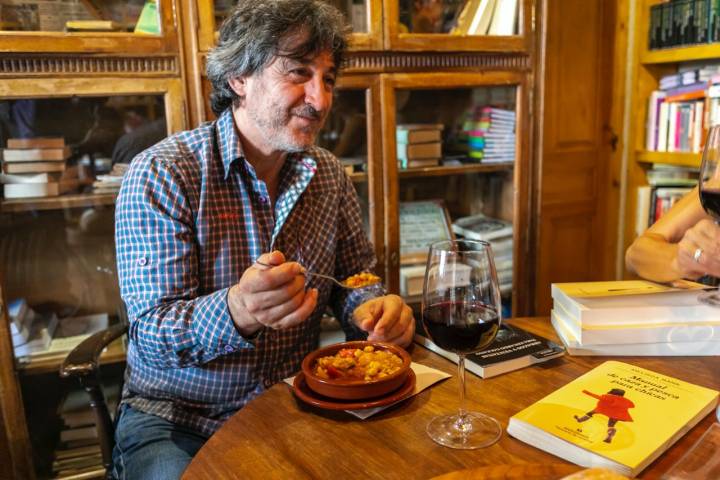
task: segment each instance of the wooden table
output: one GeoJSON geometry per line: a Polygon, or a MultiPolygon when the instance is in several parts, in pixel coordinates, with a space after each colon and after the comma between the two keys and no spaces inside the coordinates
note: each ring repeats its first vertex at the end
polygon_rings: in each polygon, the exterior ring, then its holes
{"type": "MultiPolygon", "coordinates": [[[[393,407],[363,421],[341,411],[327,411],[306,405],[295,398],[289,386],[284,383],[278,384],[250,403],[224,424],[197,454],[185,473],[184,479],[258,478],[310,478],[343,480],[355,478],[399,479],[428,478],[464,469],[525,464],[558,464],[561,472],[564,461],[504,434],[499,442],[488,448],[469,451],[454,450],[434,443],[426,434],[425,427],[433,416],[454,411],[459,404],[456,365],[415,344],[411,351],[414,361],[451,373],[452,377],[393,407]]],[[[565,357],[485,380],[467,373],[468,408],[493,415],[506,428],[510,416],[606,360],[608,357],[565,357]]],[[[720,359],[716,357],[625,357],[620,360],[714,389],[720,389],[720,359]]],[[[656,478],[669,469],[715,420],[715,414],[709,415],[643,472],[640,477],[656,478]]],[[[548,338],[557,338],[547,318],[521,318],[509,322],[548,338]]],[[[482,478],[524,478],[487,476],[482,478]]]]}

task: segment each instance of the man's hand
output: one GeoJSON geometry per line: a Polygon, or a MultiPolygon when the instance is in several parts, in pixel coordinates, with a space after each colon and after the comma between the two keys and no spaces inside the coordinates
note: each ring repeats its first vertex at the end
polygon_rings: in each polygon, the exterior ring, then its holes
{"type": "Polygon", "coordinates": [[[357,307],[353,313],[353,320],[358,327],[369,333],[368,340],[393,343],[404,347],[410,344],[415,332],[415,320],[411,309],[398,295],[389,295],[369,300],[357,307]]]}
{"type": "Polygon", "coordinates": [[[243,336],[250,336],[264,326],[273,329],[285,329],[301,323],[307,319],[316,307],[318,296],[317,289],[305,290],[305,277],[302,273],[302,268],[297,262],[286,262],[283,254],[277,251],[267,254],[263,254],[258,260],[274,267],[267,267],[255,264],[246,270],[238,283],[229,289],[228,298],[228,306],[235,325],[243,336]]]}
{"type": "Polygon", "coordinates": [[[677,246],[677,254],[672,266],[679,272],[682,278],[698,278],[706,274],[714,276],[720,276],[720,226],[708,219],[702,219],[689,229],[685,233],[677,246]],[[698,248],[702,250],[696,262],[695,255],[698,248]]]}

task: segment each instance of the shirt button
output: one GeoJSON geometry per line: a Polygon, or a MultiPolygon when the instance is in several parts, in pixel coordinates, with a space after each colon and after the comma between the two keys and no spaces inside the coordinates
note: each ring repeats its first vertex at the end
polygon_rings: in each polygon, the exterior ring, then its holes
{"type": "Polygon", "coordinates": [[[142,257],[138,259],[138,265],[143,266],[147,265],[148,261],[146,257],[142,257]]]}
{"type": "Polygon", "coordinates": [[[270,379],[265,379],[263,382],[264,386],[267,388],[268,388],[272,387],[273,383],[270,379]]]}
{"type": "Polygon", "coordinates": [[[225,345],[224,347],[224,351],[228,353],[231,353],[235,351],[235,348],[233,346],[229,345],[225,345]]]}
{"type": "Polygon", "coordinates": [[[260,202],[264,204],[268,202],[268,198],[265,196],[260,196],[259,199],[260,202]]]}

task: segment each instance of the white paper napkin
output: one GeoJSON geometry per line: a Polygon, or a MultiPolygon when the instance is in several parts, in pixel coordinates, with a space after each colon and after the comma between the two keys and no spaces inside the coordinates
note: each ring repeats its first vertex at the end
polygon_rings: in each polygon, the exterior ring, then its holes
{"type": "MultiPolygon", "coordinates": [[[[411,394],[397,401],[387,405],[372,408],[356,410],[344,410],[360,419],[365,419],[397,403],[405,400],[410,397],[419,393],[434,384],[451,376],[444,372],[426,366],[418,363],[412,362],[411,367],[416,376],[416,380],[414,390],[411,394]]],[[[295,376],[284,379],[286,383],[292,386],[295,376]]]]}

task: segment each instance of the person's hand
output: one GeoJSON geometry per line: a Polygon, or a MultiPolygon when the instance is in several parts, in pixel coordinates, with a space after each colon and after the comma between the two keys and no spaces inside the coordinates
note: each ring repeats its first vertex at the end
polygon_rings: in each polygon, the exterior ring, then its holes
{"type": "Polygon", "coordinates": [[[704,275],[720,276],[720,226],[708,219],[703,219],[686,231],[677,246],[677,254],[672,266],[679,272],[682,278],[698,278],[704,275]],[[696,254],[699,248],[700,252],[696,260],[696,254]]]}
{"type": "Polygon", "coordinates": [[[241,334],[245,336],[251,335],[264,326],[273,329],[285,329],[301,323],[307,319],[316,307],[318,296],[317,289],[305,290],[305,279],[301,265],[296,262],[286,262],[283,254],[277,251],[259,256],[258,261],[275,266],[269,267],[255,264],[246,270],[238,283],[229,289],[228,298],[229,309],[234,322],[241,334]]]}
{"type": "Polygon", "coordinates": [[[382,297],[371,299],[357,307],[353,313],[353,320],[358,327],[369,333],[368,340],[393,343],[404,347],[410,344],[415,332],[415,322],[411,308],[397,295],[387,295],[382,297]]]}

